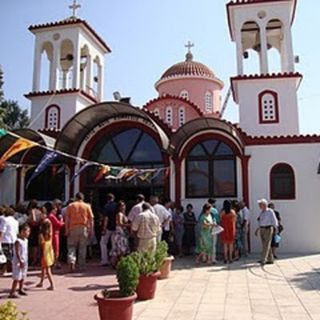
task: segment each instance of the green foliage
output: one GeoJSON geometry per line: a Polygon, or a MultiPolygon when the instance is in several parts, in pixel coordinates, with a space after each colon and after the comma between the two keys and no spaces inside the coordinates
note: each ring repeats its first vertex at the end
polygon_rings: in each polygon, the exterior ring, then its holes
{"type": "Polygon", "coordinates": [[[145,275],[149,275],[155,272],[159,271],[159,270],[163,263],[165,258],[168,256],[168,246],[166,242],[165,241],[161,241],[161,242],[157,244],[157,247],[155,251],[137,252],[135,252],[130,255],[138,266],[140,274],[145,275]]]}
{"type": "Polygon", "coordinates": [[[25,312],[20,312],[17,310],[17,306],[13,302],[9,301],[1,305],[0,306],[0,320],[30,320],[28,319],[25,312]]]}
{"type": "Polygon", "coordinates": [[[118,264],[117,265],[117,278],[119,285],[120,291],[120,295],[123,297],[132,296],[135,291],[138,284],[139,274],[139,269],[133,258],[130,256],[125,256],[127,257],[122,257],[118,264]]]}
{"type": "Polygon", "coordinates": [[[162,241],[158,243],[157,246],[155,253],[155,258],[154,256],[156,267],[156,269],[159,270],[163,264],[166,257],[168,257],[168,244],[164,241],[162,241]]]}

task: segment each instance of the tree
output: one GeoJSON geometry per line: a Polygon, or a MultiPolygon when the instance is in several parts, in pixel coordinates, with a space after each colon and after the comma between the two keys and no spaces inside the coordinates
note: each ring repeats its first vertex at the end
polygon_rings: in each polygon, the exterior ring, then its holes
{"type": "Polygon", "coordinates": [[[8,129],[10,130],[24,128],[28,127],[30,121],[28,115],[27,110],[22,110],[19,106],[17,101],[9,100],[4,99],[4,93],[2,87],[4,82],[3,77],[3,72],[0,65],[0,128],[8,129]]]}

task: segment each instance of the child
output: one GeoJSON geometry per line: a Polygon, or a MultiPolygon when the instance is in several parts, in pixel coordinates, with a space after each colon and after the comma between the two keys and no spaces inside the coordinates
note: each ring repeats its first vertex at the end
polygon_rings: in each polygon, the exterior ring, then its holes
{"type": "Polygon", "coordinates": [[[19,288],[18,292],[20,296],[25,296],[28,294],[23,290],[24,281],[27,277],[28,263],[28,238],[30,234],[30,228],[28,224],[22,224],[19,229],[19,234],[17,240],[15,241],[14,248],[12,264],[12,273],[13,281],[11,290],[9,298],[18,298],[16,291],[19,284],[19,288]]]}
{"type": "Polygon", "coordinates": [[[46,290],[54,290],[54,285],[53,278],[51,270],[51,266],[53,266],[54,262],[54,255],[52,243],[52,225],[50,221],[47,217],[45,208],[42,208],[42,222],[40,228],[39,238],[39,242],[41,250],[41,279],[39,283],[36,287],[41,288],[43,287],[43,283],[46,275],[47,275],[50,285],[46,290]]]}

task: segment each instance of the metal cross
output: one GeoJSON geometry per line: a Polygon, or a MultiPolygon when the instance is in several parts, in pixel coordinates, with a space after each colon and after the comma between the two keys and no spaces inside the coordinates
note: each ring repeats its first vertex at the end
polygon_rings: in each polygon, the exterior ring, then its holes
{"type": "Polygon", "coordinates": [[[77,0],[73,0],[73,4],[68,6],[70,7],[68,8],[72,9],[72,16],[75,17],[76,17],[76,10],[80,8],[82,6],[79,4],[77,4],[77,0]]]}
{"type": "Polygon", "coordinates": [[[187,48],[188,48],[188,52],[191,53],[191,48],[195,46],[192,42],[191,44],[191,41],[187,41],[189,42],[184,46],[187,48]]]}

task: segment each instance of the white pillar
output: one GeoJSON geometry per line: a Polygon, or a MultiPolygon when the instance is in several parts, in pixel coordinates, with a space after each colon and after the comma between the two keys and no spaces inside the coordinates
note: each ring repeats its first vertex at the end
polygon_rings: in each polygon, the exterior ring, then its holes
{"type": "Polygon", "coordinates": [[[267,41],[266,26],[264,25],[260,25],[260,46],[261,44],[260,51],[260,73],[263,74],[268,74],[268,54],[267,41]]]}
{"type": "Polygon", "coordinates": [[[79,34],[78,36],[75,43],[74,43],[73,62],[73,73],[72,84],[72,88],[79,88],[80,86],[80,47],[79,34]]]}
{"type": "Polygon", "coordinates": [[[237,67],[238,75],[243,75],[243,52],[242,41],[242,37],[241,32],[237,32],[235,36],[236,42],[237,60],[237,67]]]}
{"type": "Polygon", "coordinates": [[[49,89],[54,91],[58,89],[58,73],[60,61],[60,43],[55,43],[54,45],[53,52],[53,56],[52,61],[50,65],[50,68],[49,89]]]}
{"type": "Polygon", "coordinates": [[[41,65],[41,47],[38,40],[37,42],[36,40],[35,46],[34,57],[33,76],[33,83],[32,90],[33,92],[37,92],[40,91],[40,83],[41,65]]]}
{"type": "Polygon", "coordinates": [[[283,71],[288,72],[294,72],[295,70],[294,61],[294,57],[293,48],[291,31],[290,27],[286,25],[286,26],[283,27],[284,40],[283,38],[284,44],[284,50],[283,54],[285,54],[284,62],[285,60],[286,62],[286,64],[283,71]]]}
{"type": "Polygon", "coordinates": [[[104,78],[104,74],[103,69],[104,71],[103,64],[99,64],[101,65],[98,65],[98,93],[97,95],[99,103],[101,100],[102,102],[103,96],[103,88],[104,78]]]}
{"type": "Polygon", "coordinates": [[[87,71],[86,78],[85,91],[90,94],[93,92],[91,92],[92,90],[92,57],[89,55],[88,54],[87,61],[87,66],[86,73],[87,71]]]}

